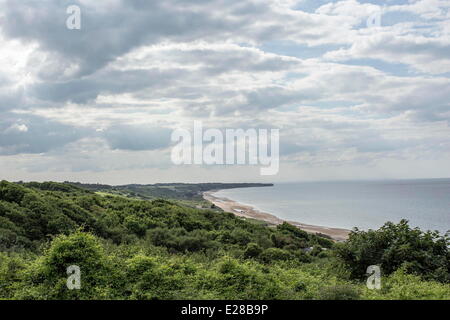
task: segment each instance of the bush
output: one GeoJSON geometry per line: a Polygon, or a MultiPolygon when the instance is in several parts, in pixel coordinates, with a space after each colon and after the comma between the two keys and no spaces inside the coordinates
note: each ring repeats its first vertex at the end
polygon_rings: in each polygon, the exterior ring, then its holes
{"type": "Polygon", "coordinates": [[[309,234],[306,232],[302,230],[297,227],[286,222],[283,222],[283,223],[277,226],[277,230],[284,232],[284,233],[292,235],[298,238],[309,239],[309,234]]]}
{"type": "Polygon", "coordinates": [[[333,247],[334,243],[332,240],[325,238],[321,236],[316,236],[315,239],[315,241],[319,246],[330,249],[331,248],[333,247]]]}
{"type": "Polygon", "coordinates": [[[10,183],[6,181],[1,181],[0,184],[0,200],[3,200],[8,202],[12,202],[18,204],[22,201],[22,199],[26,193],[26,189],[16,184],[10,183]]]}
{"type": "Polygon", "coordinates": [[[221,299],[233,299],[270,300],[280,296],[282,292],[279,282],[275,281],[270,275],[264,274],[252,264],[248,262],[243,263],[237,260],[225,256],[219,263],[217,272],[212,273],[209,278],[204,280],[208,283],[202,284],[210,290],[217,291],[221,299]]]}
{"type": "Polygon", "coordinates": [[[260,254],[260,258],[263,262],[268,263],[274,262],[277,261],[285,261],[289,260],[293,258],[293,255],[288,251],[282,249],[276,248],[270,248],[265,250],[260,254]]]}
{"type": "Polygon", "coordinates": [[[404,270],[400,269],[390,276],[382,278],[381,286],[381,290],[370,290],[365,287],[365,294],[364,298],[371,299],[406,300],[416,300],[420,299],[435,300],[450,300],[450,286],[438,282],[430,281],[425,282],[418,276],[407,274],[404,270]]]}
{"type": "Polygon", "coordinates": [[[318,256],[319,254],[323,252],[323,249],[319,246],[315,245],[310,253],[310,255],[314,256],[318,256]]]}
{"type": "Polygon", "coordinates": [[[425,279],[430,280],[434,280],[446,283],[450,283],[450,254],[449,250],[450,242],[448,237],[440,236],[438,232],[422,232],[419,228],[411,229],[406,220],[402,220],[399,224],[387,223],[377,231],[370,230],[366,232],[355,229],[349,236],[349,240],[345,243],[337,246],[337,255],[344,263],[350,271],[353,278],[362,279],[366,276],[367,267],[371,265],[380,265],[382,270],[383,274],[390,274],[401,268],[412,274],[420,275],[425,279]]]}
{"type": "Polygon", "coordinates": [[[358,300],[360,296],[359,291],[352,285],[345,284],[343,285],[339,285],[324,287],[320,289],[319,294],[319,299],[322,300],[358,300]]]}
{"type": "Polygon", "coordinates": [[[185,281],[185,275],[177,269],[165,264],[160,264],[153,258],[139,254],[128,260],[126,264],[126,276],[124,279],[129,284],[128,289],[131,293],[130,298],[133,299],[147,300],[158,299],[172,299],[176,298],[176,293],[181,290],[186,286],[185,281]]]}
{"type": "Polygon", "coordinates": [[[25,278],[24,285],[18,295],[19,298],[31,299],[56,299],[60,300],[71,299],[93,299],[101,297],[105,298],[108,297],[107,289],[107,279],[111,271],[108,267],[109,263],[97,238],[90,234],[79,232],[66,236],[59,236],[53,240],[50,247],[41,258],[27,268],[25,272],[25,278]],[[81,271],[81,290],[69,290],[67,287],[67,278],[68,280],[67,268],[73,265],[78,266],[81,271]]]}
{"type": "Polygon", "coordinates": [[[249,243],[244,253],[244,257],[247,258],[258,258],[262,252],[263,251],[261,247],[258,244],[254,243],[249,243]]]}
{"type": "Polygon", "coordinates": [[[27,261],[20,256],[16,254],[8,254],[0,252],[0,297],[3,298],[10,299],[13,297],[16,287],[21,280],[21,272],[26,268],[27,261]]]}

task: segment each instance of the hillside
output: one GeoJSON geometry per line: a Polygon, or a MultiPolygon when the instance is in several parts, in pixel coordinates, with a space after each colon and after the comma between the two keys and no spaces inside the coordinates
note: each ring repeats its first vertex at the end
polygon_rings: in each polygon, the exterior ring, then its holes
{"type": "Polygon", "coordinates": [[[269,187],[274,185],[272,184],[254,183],[201,183],[197,184],[179,183],[165,183],[141,185],[137,184],[114,186],[98,184],[85,184],[74,182],[64,182],[67,184],[91,191],[120,195],[137,198],[145,200],[151,200],[160,198],[167,199],[188,200],[203,201],[202,193],[206,191],[237,188],[260,187],[269,187]]]}
{"type": "MultiPolygon", "coordinates": [[[[0,299],[280,299],[390,299],[394,298],[450,299],[449,273],[449,239],[438,234],[409,228],[406,221],[396,225],[387,223],[381,230],[368,232],[354,231],[346,243],[336,244],[327,239],[306,233],[286,223],[272,229],[256,221],[247,221],[225,212],[192,208],[174,200],[158,199],[149,201],[102,193],[98,194],[98,189],[81,188],[73,184],[52,182],[20,184],[1,181],[0,186],[0,299]],[[365,267],[379,263],[386,275],[383,279],[383,289],[378,291],[368,290],[365,286],[365,267]],[[66,268],[72,265],[80,266],[82,274],[82,290],[68,290],[66,286],[67,275],[66,268]]],[[[199,185],[197,191],[204,191],[205,185],[199,185]]],[[[171,190],[169,185],[159,186],[171,190]]],[[[109,189],[102,185],[101,191],[109,189]]]]}

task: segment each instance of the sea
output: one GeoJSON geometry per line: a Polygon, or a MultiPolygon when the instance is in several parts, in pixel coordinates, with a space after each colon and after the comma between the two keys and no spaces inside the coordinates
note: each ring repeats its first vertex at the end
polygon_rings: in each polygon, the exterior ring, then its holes
{"type": "Polygon", "coordinates": [[[443,234],[450,229],[450,179],[423,179],[419,180],[360,181],[279,183],[271,187],[242,188],[221,190],[215,193],[215,196],[227,198],[243,204],[249,205],[261,211],[269,213],[283,219],[312,225],[350,229],[356,227],[362,230],[377,229],[389,221],[396,223],[403,219],[408,219],[411,227],[418,227],[424,230],[437,230],[443,234]]]}

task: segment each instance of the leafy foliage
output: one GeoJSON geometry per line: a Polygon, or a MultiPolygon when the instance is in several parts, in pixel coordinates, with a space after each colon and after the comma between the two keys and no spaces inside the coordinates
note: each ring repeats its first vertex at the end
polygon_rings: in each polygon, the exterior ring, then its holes
{"type": "Polygon", "coordinates": [[[450,239],[446,236],[442,236],[437,232],[422,232],[419,228],[411,229],[406,220],[402,220],[399,224],[387,223],[378,230],[362,231],[356,230],[351,233],[348,241],[337,248],[337,255],[342,259],[354,278],[364,278],[367,267],[371,265],[379,265],[384,274],[390,274],[399,269],[403,269],[409,273],[419,275],[428,280],[434,280],[446,283],[450,283],[450,239]]]}
{"type": "Polygon", "coordinates": [[[412,229],[404,221],[398,225],[388,224],[377,231],[353,232],[348,242],[338,245],[325,237],[309,234],[287,223],[272,228],[250,220],[243,220],[230,213],[191,208],[174,201],[159,199],[146,201],[118,196],[100,195],[73,185],[53,183],[36,183],[18,184],[1,181],[0,186],[0,299],[398,299],[450,299],[450,288],[448,284],[448,240],[438,234],[412,229]],[[381,264],[384,274],[382,290],[376,292],[365,289],[364,278],[365,269],[372,264],[381,264]],[[72,265],[80,266],[82,288],[78,290],[67,290],[67,267],[72,265]]]}

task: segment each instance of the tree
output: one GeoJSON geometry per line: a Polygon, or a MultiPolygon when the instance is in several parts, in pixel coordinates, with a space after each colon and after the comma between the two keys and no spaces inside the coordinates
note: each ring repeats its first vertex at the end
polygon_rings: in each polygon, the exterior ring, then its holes
{"type": "Polygon", "coordinates": [[[364,278],[366,273],[367,267],[371,265],[379,265],[384,274],[390,274],[403,267],[408,273],[420,275],[425,279],[430,280],[434,280],[446,283],[450,282],[450,258],[449,248],[450,242],[448,236],[441,236],[437,231],[433,232],[430,231],[424,232],[417,228],[411,229],[408,224],[408,220],[403,220],[397,224],[389,222],[378,230],[360,231],[356,229],[351,233],[347,242],[337,246],[337,255],[351,272],[352,278],[364,278]]]}
{"type": "Polygon", "coordinates": [[[18,294],[19,298],[32,299],[56,299],[60,300],[73,299],[85,299],[106,298],[109,296],[107,278],[114,278],[110,275],[113,271],[108,267],[109,263],[97,238],[90,234],[78,231],[68,236],[62,235],[55,238],[52,242],[49,248],[42,257],[29,266],[25,272],[25,279],[22,289],[18,294]],[[81,290],[70,290],[67,286],[67,280],[69,276],[67,271],[70,266],[77,266],[81,272],[81,290]]]}
{"type": "Polygon", "coordinates": [[[247,258],[258,258],[260,254],[261,254],[263,250],[262,249],[258,244],[254,243],[249,243],[244,253],[244,257],[247,258]]]}

